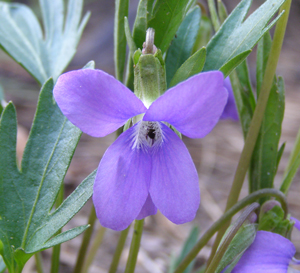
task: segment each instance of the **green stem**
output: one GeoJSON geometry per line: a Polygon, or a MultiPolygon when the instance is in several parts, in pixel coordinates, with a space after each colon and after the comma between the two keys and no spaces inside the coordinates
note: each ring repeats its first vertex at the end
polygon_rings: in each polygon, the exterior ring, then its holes
{"type": "Polygon", "coordinates": [[[88,224],[91,226],[85,231],[84,235],[79,252],[78,254],[76,264],[73,273],[80,273],[82,272],[82,268],[84,263],[87,251],[88,246],[93,232],[96,218],[96,214],[94,206],[92,205],[88,221],[88,224]]]}
{"type": "Polygon", "coordinates": [[[284,211],[287,216],[287,206],[286,199],[285,195],[281,192],[275,189],[263,189],[252,193],[234,205],[227,211],[222,216],[222,217],[213,224],[201,237],[193,248],[178,266],[174,273],[182,273],[187,267],[196,257],[200,250],[204,247],[214,234],[226,224],[229,223],[232,216],[245,207],[250,204],[263,197],[268,196],[273,196],[277,198],[280,202],[284,211]]]}
{"type": "Polygon", "coordinates": [[[222,258],[229,246],[232,240],[242,225],[253,211],[255,211],[260,206],[259,204],[255,202],[248,206],[238,219],[234,223],[231,228],[226,237],[222,243],[213,259],[209,266],[206,270],[205,273],[214,273],[218,266],[222,258]]]}
{"type": "Polygon", "coordinates": [[[117,270],[120,258],[125,244],[126,240],[130,227],[130,225],[127,229],[123,230],[120,234],[119,240],[115,251],[114,254],[113,258],[109,271],[109,273],[115,273],[117,270]]]}
{"type": "MultiPolygon", "coordinates": [[[[229,209],[237,202],[247,171],[249,167],[252,155],[260,129],[272,85],[281,49],[286,27],[290,8],[291,0],[286,0],[282,6],[279,12],[285,10],[285,12],[278,21],[276,27],[270,53],[266,67],[266,71],[264,77],[261,88],[261,92],[259,96],[255,110],[250,125],[248,133],[246,137],[245,143],[237,168],[227,203],[225,211],[229,209]]],[[[211,255],[208,261],[209,264],[216,251],[219,243],[230,223],[229,222],[221,228],[219,232],[212,248],[211,255]]]]}
{"type": "Polygon", "coordinates": [[[133,273],[135,269],[136,263],[140,245],[141,238],[142,236],[144,221],[144,219],[140,220],[135,220],[134,229],[130,250],[126,266],[125,273],[133,273]]]}
{"type": "Polygon", "coordinates": [[[38,252],[34,254],[36,263],[36,268],[38,273],[43,273],[43,267],[42,263],[41,252],[38,252]]]}
{"type": "Polygon", "coordinates": [[[214,28],[215,32],[217,32],[218,31],[220,27],[220,23],[217,13],[215,4],[214,0],[208,0],[208,5],[210,13],[212,24],[214,28]]]}
{"type": "Polygon", "coordinates": [[[102,242],[106,229],[106,228],[101,226],[98,230],[95,237],[93,241],[93,243],[89,251],[88,252],[86,260],[84,263],[83,269],[82,272],[88,272],[88,270],[94,259],[98,249],[102,242]]]}
{"type": "MultiPolygon", "coordinates": [[[[60,258],[60,244],[53,247],[53,248],[51,260],[51,268],[50,272],[53,273],[57,273],[59,272],[60,258]]],[[[58,208],[62,203],[64,199],[64,185],[62,184],[56,200],[55,207],[58,208]]],[[[57,233],[58,235],[61,231],[61,228],[57,233]]]]}

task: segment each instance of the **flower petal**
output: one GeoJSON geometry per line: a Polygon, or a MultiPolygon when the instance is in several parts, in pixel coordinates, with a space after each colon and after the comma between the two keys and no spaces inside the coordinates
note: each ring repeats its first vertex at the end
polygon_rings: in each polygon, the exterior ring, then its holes
{"type": "Polygon", "coordinates": [[[122,230],[128,227],[133,220],[137,217],[146,201],[148,195],[148,191],[151,174],[151,158],[149,154],[145,153],[143,149],[131,148],[133,147],[137,126],[135,126],[122,133],[119,137],[106,151],[99,165],[94,185],[93,201],[95,206],[97,216],[101,224],[106,227],[116,230],[122,230]]]}
{"type": "Polygon", "coordinates": [[[289,240],[278,234],[273,233],[265,231],[258,231],[255,239],[251,246],[247,249],[231,273],[266,273],[264,272],[273,273],[287,273],[288,267],[290,262],[296,251],[294,245],[289,240]]]}
{"type": "Polygon", "coordinates": [[[224,85],[228,92],[228,100],[226,104],[223,112],[220,118],[221,119],[231,119],[238,122],[239,118],[236,105],[234,96],[231,84],[230,79],[228,76],[224,81],[224,85]]]}
{"type": "Polygon", "coordinates": [[[194,164],[186,147],[180,138],[170,129],[165,125],[161,123],[161,127],[163,135],[163,141],[156,151],[153,151],[152,156],[152,172],[149,192],[155,205],[168,219],[176,224],[181,224],[193,220],[199,207],[200,199],[200,195],[198,177],[194,164]]]}
{"type": "Polygon", "coordinates": [[[65,73],[59,77],[53,91],[55,99],[62,112],[70,121],[84,132],[95,137],[101,137],[111,133],[123,125],[130,118],[134,116],[145,112],[146,108],[140,100],[126,87],[120,82],[101,70],[85,69],[65,73]]]}
{"type": "Polygon", "coordinates": [[[157,213],[157,209],[155,205],[154,205],[150,195],[149,193],[146,201],[138,216],[135,218],[138,220],[140,220],[150,215],[155,215],[157,213]]]}
{"type": "Polygon", "coordinates": [[[169,90],[155,101],[151,104],[144,117],[143,120],[148,121],[164,121],[169,123],[175,127],[178,131],[187,136],[193,138],[200,138],[205,136],[211,131],[218,121],[222,113],[227,101],[228,93],[224,86],[223,74],[218,71],[209,71],[211,72],[200,73],[177,85],[169,90]]]}

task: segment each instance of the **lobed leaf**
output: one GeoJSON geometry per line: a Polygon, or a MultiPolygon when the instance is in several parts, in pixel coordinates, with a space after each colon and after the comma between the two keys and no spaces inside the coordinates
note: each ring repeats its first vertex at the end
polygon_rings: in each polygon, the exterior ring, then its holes
{"type": "Polygon", "coordinates": [[[44,85],[41,90],[36,113],[28,141],[25,149],[20,171],[17,165],[16,154],[16,133],[17,127],[16,114],[13,104],[9,103],[3,112],[0,124],[0,217],[0,237],[3,247],[0,253],[3,257],[9,272],[21,272],[22,268],[33,252],[37,251],[72,238],[81,232],[87,227],[80,227],[53,237],[57,231],[69,221],[85,203],[92,194],[93,175],[78,187],[64,202],[58,209],[50,213],[62,183],[76,146],[81,134],[80,130],[69,122],[59,109],[52,96],[53,80],[49,79],[44,85]]]}
{"type": "Polygon", "coordinates": [[[34,13],[26,5],[15,3],[10,3],[0,2],[0,44],[1,48],[23,67],[42,85],[51,75],[55,79],[61,74],[73,57],[84,27],[90,14],[88,12],[80,23],[83,0],[69,0],[66,18],[64,18],[63,0],[57,0],[50,1],[44,0],[40,0],[40,6],[41,6],[45,35],[43,35],[42,29],[34,13]]]}

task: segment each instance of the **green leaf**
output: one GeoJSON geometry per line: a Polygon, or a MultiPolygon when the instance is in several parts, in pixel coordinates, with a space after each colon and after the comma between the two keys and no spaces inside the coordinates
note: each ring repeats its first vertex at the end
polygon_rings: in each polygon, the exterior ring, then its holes
{"type": "Polygon", "coordinates": [[[195,53],[188,59],[184,62],[176,72],[173,78],[170,83],[170,87],[177,85],[178,83],[183,81],[187,79],[192,76],[201,72],[205,62],[206,53],[206,49],[202,48],[195,53]]]}
{"type": "Polygon", "coordinates": [[[195,43],[200,26],[201,12],[199,6],[197,6],[191,10],[191,11],[185,18],[179,27],[175,38],[172,42],[171,46],[169,47],[166,59],[166,70],[167,84],[169,85],[171,80],[175,74],[177,70],[191,55],[193,47],[195,43]]]}
{"type": "Polygon", "coordinates": [[[219,273],[228,265],[233,263],[235,266],[236,264],[240,258],[242,253],[251,245],[255,238],[256,234],[256,228],[254,224],[246,224],[241,227],[230,243],[219,264],[216,271],[214,272],[219,273]]]}
{"type": "Polygon", "coordinates": [[[187,5],[189,4],[189,0],[162,0],[160,1],[156,1],[152,14],[151,18],[148,23],[148,27],[154,28],[155,32],[155,45],[164,53],[168,48],[185,16],[186,12],[187,5]]]}
{"type": "Polygon", "coordinates": [[[136,45],[131,35],[129,24],[127,17],[125,17],[124,21],[125,19],[124,25],[126,38],[129,49],[129,56],[128,58],[131,63],[134,56],[134,54],[137,49],[136,45]]]}
{"type": "Polygon", "coordinates": [[[222,1],[223,0],[218,0],[217,2],[218,10],[218,14],[220,21],[221,24],[225,21],[228,15],[228,13],[226,7],[222,1]]]}
{"type": "Polygon", "coordinates": [[[211,21],[215,31],[219,31],[218,30],[220,27],[220,23],[217,13],[216,9],[215,2],[214,0],[208,0],[208,5],[210,13],[211,21]]]}
{"type": "MultiPolygon", "coordinates": [[[[198,227],[194,226],[191,231],[182,248],[182,250],[179,257],[177,259],[173,259],[171,262],[170,269],[169,267],[168,273],[172,273],[174,272],[176,268],[189,252],[195,245],[196,244],[199,233],[198,227]]],[[[183,273],[188,273],[192,271],[195,261],[195,260],[189,264],[189,266],[185,269],[183,273]]]]}
{"type": "Polygon", "coordinates": [[[243,132],[245,138],[247,134],[254,111],[256,103],[255,100],[250,82],[247,62],[244,60],[236,69],[236,71],[233,71],[230,75],[230,79],[235,99],[236,104],[238,111],[243,132]]]}
{"type": "MultiPolygon", "coordinates": [[[[264,188],[273,188],[273,182],[277,169],[278,147],[281,134],[281,126],[284,114],[284,86],[283,79],[279,77],[278,82],[275,76],[273,83],[260,130],[253,153],[250,166],[249,173],[250,192],[252,192],[264,188]]],[[[264,76],[267,61],[271,47],[271,39],[269,33],[266,33],[259,43],[257,53],[257,67],[258,91],[258,96],[261,84],[261,80],[264,76]]]]}
{"type": "Polygon", "coordinates": [[[135,44],[137,48],[141,48],[142,49],[144,41],[145,41],[147,26],[147,16],[149,16],[147,8],[148,10],[148,5],[152,3],[152,7],[153,5],[153,1],[145,0],[141,0],[139,3],[135,20],[133,27],[133,39],[135,44]]]}
{"type": "Polygon", "coordinates": [[[123,81],[123,77],[126,55],[126,40],[124,28],[124,18],[129,16],[128,15],[129,0],[116,0],[115,2],[115,6],[114,29],[114,54],[115,70],[115,74],[117,79],[122,82],[123,81]]]}
{"type": "Polygon", "coordinates": [[[200,48],[205,47],[206,47],[212,35],[212,25],[210,19],[204,14],[202,14],[201,17],[200,26],[195,43],[193,50],[193,53],[199,50],[200,48]]]}
{"type": "Polygon", "coordinates": [[[5,98],[2,86],[0,84],[0,117],[3,110],[5,103],[5,98]]]}
{"type": "MultiPolygon", "coordinates": [[[[0,185],[1,189],[0,196],[0,239],[3,244],[3,250],[1,254],[10,272],[20,272],[26,261],[33,254],[25,254],[44,248],[48,240],[52,238],[57,231],[81,208],[91,195],[91,187],[84,190],[75,191],[55,212],[50,213],[53,206],[81,134],[80,130],[69,122],[59,109],[52,96],[53,80],[49,79],[43,86],[39,98],[37,110],[22,161],[21,170],[18,169],[16,157],[16,133],[17,127],[16,114],[13,104],[9,103],[3,112],[0,124],[0,185]],[[42,232],[44,236],[39,236],[42,232]]],[[[63,238],[67,239],[84,229],[76,229],[75,231],[66,233],[57,238],[55,242],[62,242],[63,238]]],[[[94,182],[89,181],[89,185],[94,182]]]]}
{"type": "Polygon", "coordinates": [[[224,77],[227,77],[238,65],[242,63],[245,59],[251,52],[251,50],[250,50],[243,52],[236,56],[229,61],[220,68],[220,70],[224,75],[224,77]]]}
{"type": "Polygon", "coordinates": [[[218,70],[231,59],[243,52],[247,51],[253,48],[253,47],[263,35],[267,31],[271,28],[278,19],[280,15],[275,18],[269,25],[268,22],[279,8],[285,0],[268,0],[263,4],[243,22],[251,3],[251,0],[242,0],[240,3],[227,18],[219,30],[211,40],[207,46],[207,53],[206,62],[204,67],[204,71],[213,70],[218,70]]]}
{"type": "Polygon", "coordinates": [[[46,0],[40,0],[40,4],[42,11],[45,32],[45,36],[36,17],[30,8],[22,4],[0,2],[0,44],[1,48],[23,67],[42,85],[51,75],[55,79],[62,73],[73,57],[84,27],[88,20],[89,14],[87,14],[80,23],[83,0],[69,0],[66,18],[64,18],[63,1],[59,0],[48,1],[46,0]]]}

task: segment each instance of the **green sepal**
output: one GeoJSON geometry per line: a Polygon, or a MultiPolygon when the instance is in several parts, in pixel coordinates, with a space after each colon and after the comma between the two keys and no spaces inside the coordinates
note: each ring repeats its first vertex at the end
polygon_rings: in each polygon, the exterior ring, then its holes
{"type": "Polygon", "coordinates": [[[205,62],[206,53],[206,49],[205,48],[201,48],[190,57],[179,67],[170,83],[170,87],[172,87],[194,75],[195,75],[201,72],[205,62]]]}
{"type": "Polygon", "coordinates": [[[142,54],[142,53],[141,49],[139,49],[135,51],[133,57],[134,65],[136,65],[138,63],[139,59],[142,54]]]}
{"type": "Polygon", "coordinates": [[[95,62],[92,60],[88,62],[82,69],[95,69],[95,62]]]}
{"type": "Polygon", "coordinates": [[[166,81],[165,70],[161,63],[162,59],[156,57],[155,55],[149,54],[144,55],[142,54],[139,59],[138,63],[135,65],[134,72],[134,91],[137,97],[142,100],[146,107],[149,107],[153,101],[157,99],[161,95],[165,92],[166,88],[166,81]]]}
{"type": "Polygon", "coordinates": [[[294,223],[289,220],[284,218],[285,213],[284,212],[282,208],[278,206],[274,206],[274,207],[266,212],[261,212],[259,216],[259,219],[258,230],[261,230],[268,231],[282,235],[284,237],[288,237],[293,227],[294,223]]]}
{"type": "MultiPolygon", "coordinates": [[[[251,245],[255,238],[256,234],[256,225],[254,224],[243,224],[236,234],[230,243],[219,264],[215,272],[218,273],[222,271],[227,265],[231,265],[228,267],[233,268],[241,257],[241,254],[251,245]]],[[[230,272],[227,267],[226,272],[230,272]]],[[[227,236],[225,234],[223,238],[227,236]]]]}

